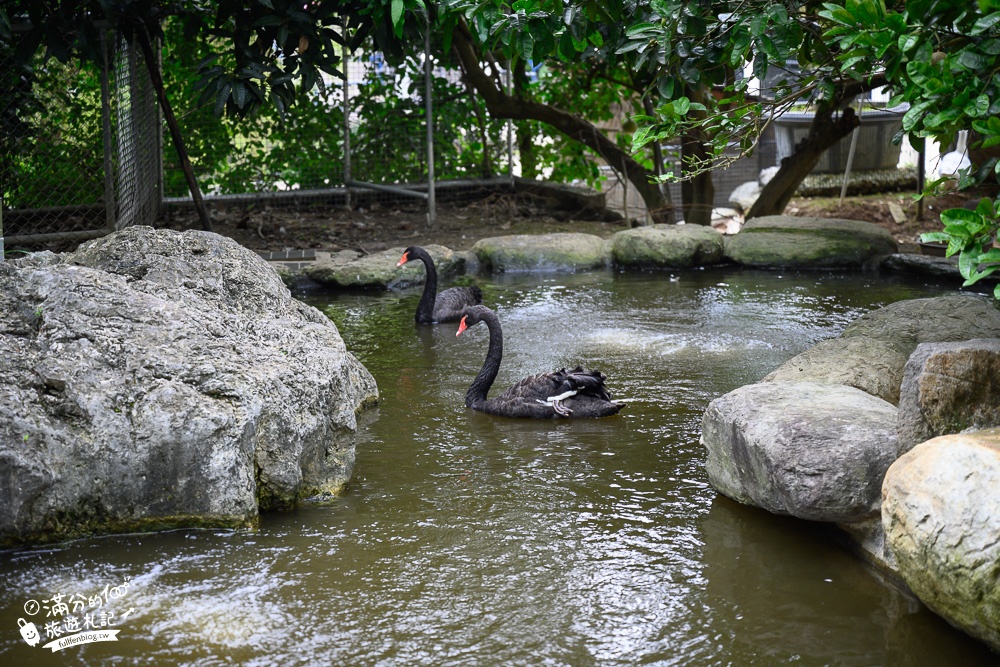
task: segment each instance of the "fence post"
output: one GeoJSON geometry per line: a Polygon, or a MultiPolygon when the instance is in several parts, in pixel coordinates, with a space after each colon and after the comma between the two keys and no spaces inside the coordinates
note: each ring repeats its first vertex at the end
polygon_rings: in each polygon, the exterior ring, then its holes
{"type": "Polygon", "coordinates": [[[343,127],[344,133],[343,178],[345,186],[345,200],[347,211],[352,209],[352,189],[349,183],[352,181],[351,164],[350,117],[349,82],[349,60],[347,26],[347,16],[342,16],[342,35],[343,39],[342,50],[343,85],[343,127]]]}
{"type": "MultiPolygon", "coordinates": [[[[157,217],[163,216],[165,208],[165,199],[166,195],[165,188],[163,118],[162,111],[157,103],[152,106],[156,113],[155,123],[155,144],[157,148],[155,152],[157,187],[157,217]]],[[[156,38],[157,71],[162,71],[162,43],[159,38],[156,38]]]]}
{"type": "Polygon", "coordinates": [[[433,229],[436,225],[436,210],[434,164],[434,148],[433,144],[434,134],[432,107],[433,89],[431,55],[431,19],[429,11],[426,15],[425,50],[425,65],[426,109],[425,113],[426,119],[427,142],[428,186],[428,221],[433,229]]]}
{"type": "MultiPolygon", "coordinates": [[[[508,171],[508,177],[512,194],[515,188],[515,179],[513,165],[513,153],[514,131],[512,119],[508,118],[506,121],[507,147],[508,171]]],[[[508,61],[505,74],[506,92],[509,98],[513,96],[511,65],[510,61],[508,61]]]]}
{"type": "Polygon", "coordinates": [[[109,72],[107,34],[107,29],[100,29],[100,45],[102,58],[100,72],[102,130],[104,149],[104,175],[105,225],[110,233],[116,230],[116,199],[114,173],[114,166],[112,144],[109,72]]]}

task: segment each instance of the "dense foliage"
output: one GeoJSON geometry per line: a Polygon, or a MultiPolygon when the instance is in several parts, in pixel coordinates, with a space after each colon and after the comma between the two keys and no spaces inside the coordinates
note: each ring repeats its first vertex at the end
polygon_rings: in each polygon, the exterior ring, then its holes
{"type": "MultiPolygon", "coordinates": [[[[912,0],[892,9],[877,0],[853,0],[842,6],[827,4],[821,14],[832,23],[824,37],[838,48],[842,74],[860,79],[872,72],[882,72],[894,94],[890,107],[909,102],[909,109],[903,117],[903,132],[919,139],[934,138],[943,145],[950,144],[959,130],[972,130],[969,146],[975,159],[960,181],[963,186],[995,180],[1000,174],[1000,162],[985,150],[1000,145],[1000,1],[982,0],[976,3],[957,0],[912,0]]],[[[948,242],[948,256],[958,254],[960,270],[968,286],[1000,269],[1000,248],[993,247],[1000,224],[996,203],[984,198],[975,210],[954,209],[942,212],[943,231],[925,235],[924,240],[948,242]]],[[[1000,300],[1000,284],[994,294],[1000,300]]]]}
{"type": "MultiPolygon", "coordinates": [[[[166,16],[175,16],[185,28],[176,43],[198,46],[198,92],[214,113],[232,119],[255,117],[259,126],[235,147],[253,153],[254,133],[282,140],[282,132],[301,133],[308,127],[329,131],[340,123],[321,84],[324,76],[340,76],[339,49],[370,38],[395,66],[417,70],[426,29],[433,31],[436,54],[464,53],[462,83],[439,77],[434,86],[448,99],[473,89],[481,99],[455,105],[454,125],[443,112],[441,146],[459,146],[455,154],[442,159],[458,172],[490,173],[500,156],[489,153],[485,139],[502,131],[496,118],[514,118],[525,163],[530,172],[549,159],[553,174],[593,180],[576,142],[596,152],[640,187],[662,167],[650,149],[680,137],[684,160],[679,172],[663,176],[695,181],[737,153],[752,151],[763,127],[790,104],[808,102],[816,108],[818,121],[838,113],[844,122],[813,127],[814,154],[857,124],[847,107],[855,95],[886,84],[894,94],[892,105],[908,104],[902,132],[916,139],[932,137],[947,145],[959,129],[971,129],[974,150],[1000,146],[1000,60],[1000,13],[997,0],[946,0],[817,2],[813,0],[714,2],[707,0],[441,0],[360,0],[305,4],[280,0],[157,2],[153,0],[65,0],[59,3],[13,0],[0,11],[0,39],[9,34],[4,17],[30,16],[33,28],[19,40],[18,53],[24,55],[41,45],[59,59],[94,50],[94,22],[103,18],[128,31],[158,34],[166,16]],[[639,124],[632,138],[633,155],[620,150],[621,140],[590,139],[615,104],[639,124]],[[284,115],[293,106],[300,116],[284,115]]],[[[420,113],[420,91],[401,95],[401,82],[369,81],[358,101],[378,122],[358,128],[358,147],[384,146],[386,136],[401,136],[395,121],[420,113]]],[[[953,221],[945,230],[973,281],[993,257],[977,244],[983,232],[953,221]]],[[[261,159],[257,173],[238,176],[243,181],[279,179],[304,185],[312,181],[303,173],[261,159]]],[[[998,162],[983,158],[961,180],[968,183],[996,177],[998,162]]],[[[325,141],[295,159],[328,163],[340,147],[325,141]]],[[[404,146],[388,163],[404,173],[414,153],[404,146]]],[[[995,207],[984,206],[976,214],[996,227],[995,207]]],[[[794,186],[796,178],[774,179],[783,188],[794,186]]],[[[808,171],[809,159],[790,166],[808,171]]],[[[643,196],[655,201],[657,192],[647,188],[643,196]]]]}

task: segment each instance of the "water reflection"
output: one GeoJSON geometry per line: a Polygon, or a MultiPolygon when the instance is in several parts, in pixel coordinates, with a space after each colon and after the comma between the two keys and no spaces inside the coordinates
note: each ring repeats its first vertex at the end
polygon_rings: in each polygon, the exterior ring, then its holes
{"type": "Polygon", "coordinates": [[[701,523],[704,551],[707,602],[726,618],[731,643],[728,652],[731,656],[754,655],[766,663],[797,661],[805,664],[876,665],[990,664],[991,654],[926,610],[917,601],[878,579],[875,572],[859,566],[856,559],[838,547],[831,535],[819,527],[793,519],[777,517],[716,496],[701,523]]]}
{"type": "Polygon", "coordinates": [[[383,401],[359,436],[357,466],[347,494],[326,504],[263,517],[259,531],[184,532],[108,538],[4,555],[0,566],[8,584],[0,605],[0,655],[6,664],[51,664],[52,653],[29,648],[15,631],[26,599],[72,590],[88,591],[131,575],[134,613],[122,626],[118,642],[67,649],[57,656],[61,664],[583,665],[771,665],[775,664],[994,665],[997,657],[886,586],[813,527],[742,508],[717,497],[707,485],[699,439],[701,413],[712,398],[759,378],[808,345],[836,334],[861,313],[890,302],[935,293],[932,288],[832,274],[791,275],[720,270],[684,273],[676,283],[654,274],[506,277],[484,284],[485,299],[502,317],[506,345],[497,390],[531,373],[581,363],[604,370],[613,393],[630,401],[620,415],[602,420],[537,421],[496,418],[465,409],[464,393],[485,357],[486,334],[477,328],[456,339],[456,325],[414,326],[412,315],[420,290],[374,295],[342,295],[315,302],[336,321],[350,348],[377,378],[383,401]]]}

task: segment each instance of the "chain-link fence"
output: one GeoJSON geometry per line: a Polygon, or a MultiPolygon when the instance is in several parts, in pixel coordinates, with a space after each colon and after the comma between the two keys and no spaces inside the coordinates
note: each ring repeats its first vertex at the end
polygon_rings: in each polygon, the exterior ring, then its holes
{"type": "MultiPolygon", "coordinates": [[[[357,205],[374,200],[427,199],[429,188],[458,189],[510,174],[509,128],[507,122],[493,118],[463,80],[458,64],[435,56],[428,78],[423,53],[414,54],[397,66],[389,66],[374,47],[345,55],[346,80],[329,76],[288,114],[281,116],[275,108],[265,107],[252,122],[216,117],[210,105],[198,105],[198,92],[193,85],[177,86],[169,92],[181,118],[187,151],[206,200],[216,203],[289,199],[299,201],[312,198],[331,203],[357,205]],[[428,134],[428,116],[432,119],[432,132],[428,134]]],[[[165,194],[170,205],[188,201],[187,185],[174,146],[164,146],[165,194]]],[[[195,82],[196,58],[190,54],[166,52],[164,60],[170,70],[164,78],[176,82],[195,82]]]]}
{"type": "Polygon", "coordinates": [[[132,224],[152,224],[160,206],[159,173],[159,123],[155,100],[141,55],[119,37],[104,32],[102,42],[105,58],[102,66],[76,61],[64,64],[53,59],[37,60],[30,72],[15,69],[13,52],[0,50],[0,196],[2,200],[2,226],[0,232],[6,250],[44,246],[55,248],[72,247],[81,240],[100,236],[132,224]]]}
{"type": "MultiPolygon", "coordinates": [[[[557,166],[564,158],[552,134],[539,124],[515,137],[513,123],[492,117],[450,56],[433,55],[428,74],[426,49],[391,67],[372,46],[344,56],[346,79],[329,77],[284,116],[267,104],[253,120],[218,118],[197,87],[199,65],[206,55],[181,37],[180,26],[167,25],[162,74],[200,190],[212,206],[287,201],[351,207],[407,201],[433,209],[435,198],[486,197],[505,191],[532,153],[557,166]]],[[[11,54],[0,52],[0,109],[0,192],[3,198],[2,236],[8,248],[48,246],[57,250],[132,224],[154,224],[163,205],[183,206],[190,202],[189,189],[169,133],[162,131],[156,101],[141,53],[118,36],[106,35],[105,66],[40,60],[30,79],[14,71],[11,54]]],[[[646,215],[641,199],[613,170],[579,151],[567,160],[594,164],[590,185],[603,181],[609,206],[638,219],[646,215]]],[[[720,174],[715,203],[723,206],[734,183],[755,179],[761,167],[773,165],[773,155],[763,151],[720,174]]],[[[622,119],[617,118],[601,128],[613,136],[622,119]]],[[[673,200],[680,203],[679,186],[671,185],[673,200]]],[[[565,174],[552,173],[554,180],[565,180],[565,174]]]]}

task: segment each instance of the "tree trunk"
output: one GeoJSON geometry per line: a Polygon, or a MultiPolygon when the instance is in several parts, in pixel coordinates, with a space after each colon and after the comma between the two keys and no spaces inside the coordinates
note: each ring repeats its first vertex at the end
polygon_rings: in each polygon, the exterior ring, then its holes
{"type": "MultiPolygon", "coordinates": [[[[533,179],[538,175],[537,158],[534,145],[535,137],[532,126],[528,123],[519,123],[515,125],[510,121],[516,132],[516,142],[520,164],[522,178],[533,179]]],[[[512,83],[516,96],[522,96],[528,83],[524,64],[522,60],[515,67],[512,83]]]]}
{"type": "Polygon", "coordinates": [[[537,161],[534,149],[534,136],[527,124],[517,125],[516,132],[517,146],[520,159],[521,175],[525,178],[532,179],[538,176],[537,161]]]}
{"type": "MultiPolygon", "coordinates": [[[[667,211],[665,223],[672,224],[676,224],[676,216],[672,198],[668,184],[658,181],[658,186],[667,204],[667,211]]],[[[655,176],[659,179],[663,174],[663,156],[661,146],[659,140],[653,143],[653,160],[655,176]]],[[[646,116],[655,117],[656,113],[652,100],[648,95],[644,95],[642,99],[643,106],[646,116]]]]}
{"type": "Polygon", "coordinates": [[[657,185],[652,182],[652,174],[589,121],[555,107],[524,98],[508,95],[500,81],[483,70],[480,56],[475,47],[466,25],[460,24],[453,33],[453,47],[469,80],[483,99],[489,111],[494,117],[516,120],[536,120],[547,124],[570,138],[592,149],[610,165],[621,165],[626,177],[637,189],[655,222],[666,221],[669,209],[668,203],[657,185]]]}
{"type": "Polygon", "coordinates": [[[182,169],[189,187],[193,202],[203,230],[208,231],[213,231],[212,225],[203,201],[199,187],[196,181],[179,126],[170,105],[153,51],[148,32],[143,28],[133,32],[139,42],[151,81],[180,160],[182,169]]]}
{"type": "MultiPolygon", "coordinates": [[[[703,171],[692,178],[681,182],[682,202],[685,223],[706,226],[711,225],[711,216],[714,199],[714,187],[711,171],[703,171]]],[[[682,167],[691,160],[700,164],[710,157],[708,150],[698,134],[690,134],[682,137],[681,152],[681,159],[682,167]]]]}
{"type": "MultiPolygon", "coordinates": [[[[711,170],[705,170],[688,179],[683,180],[681,184],[682,202],[685,223],[706,226],[711,225],[711,215],[714,204],[714,187],[711,170]]],[[[712,153],[704,140],[704,133],[696,127],[681,137],[681,164],[682,176],[697,168],[703,168],[706,163],[710,162],[712,153]]],[[[705,89],[686,87],[684,92],[692,102],[704,103],[705,89]]],[[[704,112],[695,112],[697,118],[704,119],[704,112]]]]}
{"type": "Polygon", "coordinates": [[[838,118],[833,118],[834,108],[816,112],[807,136],[795,148],[791,155],[783,159],[779,171],[763,189],[760,195],[746,215],[746,219],[769,215],[780,215],[784,211],[797,188],[818,162],[824,152],[853,131],[859,124],[859,120],[851,107],[846,107],[840,113],[838,118]]]}

